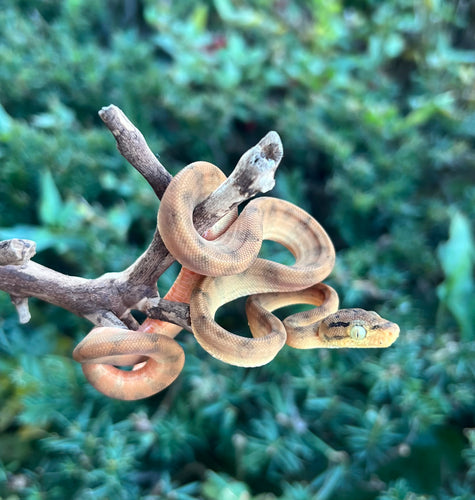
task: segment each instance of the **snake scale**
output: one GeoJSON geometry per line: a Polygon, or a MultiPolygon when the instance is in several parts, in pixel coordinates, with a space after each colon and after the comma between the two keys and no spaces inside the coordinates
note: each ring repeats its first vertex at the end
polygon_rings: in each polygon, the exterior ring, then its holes
{"type": "MultiPolygon", "coordinates": [[[[260,197],[249,202],[239,215],[235,212],[220,221],[202,237],[193,227],[193,209],[227,179],[223,173],[211,163],[195,161],[174,177],[164,194],[158,213],[158,229],[168,250],[182,266],[180,274],[165,299],[190,303],[191,328],[197,341],[212,356],[229,364],[246,367],[256,367],[270,362],[285,344],[298,349],[321,348],[389,347],[399,335],[399,327],[375,313],[361,309],[338,309],[338,294],[322,281],[330,274],[335,262],[335,251],[329,236],[318,222],[302,209],[286,201],[269,197],[260,197]],[[246,312],[252,337],[243,337],[225,330],[214,319],[217,309],[228,302],[247,295],[246,312]],[[294,255],[295,263],[286,265],[257,257],[263,240],[271,240],[282,244],[294,255]],[[272,314],[273,310],[291,304],[311,304],[312,309],[289,316],[282,321],[272,314]]],[[[73,353],[74,360],[81,362],[86,377],[95,388],[112,398],[132,400],[148,397],[160,391],[173,382],[181,371],[184,363],[184,349],[173,339],[182,328],[157,320],[147,319],[137,331],[111,327],[96,327],[78,344],[73,353]],[[118,367],[131,365],[133,370],[126,371],[118,367]]]]}

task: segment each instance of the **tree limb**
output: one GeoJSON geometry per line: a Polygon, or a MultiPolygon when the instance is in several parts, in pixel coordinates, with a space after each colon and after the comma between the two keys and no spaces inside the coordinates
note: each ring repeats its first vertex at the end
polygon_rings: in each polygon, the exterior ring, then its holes
{"type": "Polygon", "coordinates": [[[30,240],[22,239],[12,239],[8,240],[0,241],[0,265],[6,265],[10,264],[15,265],[21,265],[26,263],[36,254],[36,243],[30,240]]]}
{"type": "MultiPolygon", "coordinates": [[[[105,274],[96,279],[89,279],[73,276],[68,276],[30,261],[35,252],[34,242],[17,239],[0,242],[0,289],[10,294],[23,323],[29,320],[27,297],[35,297],[56,305],[88,319],[96,325],[135,328],[139,325],[130,313],[131,309],[143,310],[149,316],[178,324],[189,330],[189,305],[166,301],[159,298],[156,286],[157,278],[174,262],[156,229],[151,243],[144,253],[128,268],[121,272],[105,274]]],[[[233,172],[223,184],[196,208],[194,218],[197,230],[203,232],[238,204],[262,192],[270,190],[274,184],[274,174],[283,154],[282,144],[277,132],[270,132],[261,141],[242,156],[233,172]]],[[[111,105],[101,110],[99,114],[116,139],[118,150],[147,180],[160,199],[172,177],[151,151],[142,135],[118,107],[111,105]]]]}
{"type": "Polygon", "coordinates": [[[157,319],[178,325],[191,332],[192,331],[191,324],[189,305],[184,303],[170,301],[158,298],[147,299],[144,307],[144,311],[150,318],[157,319]]]}
{"type": "Polygon", "coordinates": [[[114,136],[116,140],[118,150],[131,165],[144,177],[154,190],[160,200],[172,177],[150,149],[145,139],[142,134],[132,123],[119,107],[114,105],[110,105],[101,109],[98,114],[102,120],[114,136]]]}
{"type": "MultiPolygon", "coordinates": [[[[203,233],[223,216],[242,202],[253,197],[259,193],[268,192],[275,184],[274,175],[283,155],[283,148],[279,135],[275,132],[271,131],[255,146],[246,152],[240,159],[236,167],[224,183],[207,198],[196,207],[194,214],[194,223],[198,232],[203,233]]],[[[169,254],[157,229],[149,247],[141,257],[123,273],[128,274],[128,281],[133,282],[153,284],[174,261],[173,257],[169,254]]]]}

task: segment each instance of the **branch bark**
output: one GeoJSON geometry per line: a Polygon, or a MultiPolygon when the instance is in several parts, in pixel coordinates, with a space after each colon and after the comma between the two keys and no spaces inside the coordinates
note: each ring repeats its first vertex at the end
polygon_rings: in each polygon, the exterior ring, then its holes
{"type": "MultiPolygon", "coordinates": [[[[205,200],[196,207],[194,214],[194,223],[198,232],[203,233],[236,206],[260,193],[264,193],[272,189],[275,183],[275,172],[283,156],[283,148],[279,135],[272,130],[255,146],[246,152],[240,159],[234,170],[224,183],[205,200]]],[[[138,260],[124,272],[131,283],[144,283],[153,284],[174,261],[173,257],[168,253],[157,229],[150,246],[138,260]]]]}
{"type": "MultiPolygon", "coordinates": [[[[189,330],[189,310],[187,304],[173,303],[159,298],[156,285],[157,279],[174,261],[156,230],[149,247],[130,267],[119,273],[108,273],[96,279],[89,279],[64,275],[30,260],[35,252],[34,242],[19,239],[0,242],[0,289],[10,294],[20,316],[20,321],[25,322],[29,320],[27,297],[35,297],[59,306],[87,319],[98,326],[119,326],[135,329],[138,324],[130,313],[131,308],[141,310],[151,317],[175,323],[189,330]]],[[[283,155],[282,144],[277,132],[269,132],[261,141],[242,156],[233,172],[223,184],[195,209],[194,219],[197,230],[203,232],[237,205],[261,192],[266,192],[274,187],[274,173],[283,155]]],[[[141,133],[118,107],[112,105],[100,110],[99,115],[115,137],[118,150],[129,162],[148,181],[158,198],[162,196],[172,177],[151,151],[141,133]]]]}
{"type": "Polygon", "coordinates": [[[154,190],[160,200],[164,192],[172,177],[150,149],[143,135],[117,106],[110,105],[101,109],[98,114],[102,120],[114,136],[116,140],[118,150],[131,165],[147,180],[154,190]]]}

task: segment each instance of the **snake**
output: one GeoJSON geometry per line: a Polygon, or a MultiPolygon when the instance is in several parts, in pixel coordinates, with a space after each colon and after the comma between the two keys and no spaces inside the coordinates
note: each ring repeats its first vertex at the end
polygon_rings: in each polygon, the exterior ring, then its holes
{"type": "MultiPolygon", "coordinates": [[[[239,214],[235,210],[202,235],[196,231],[193,222],[193,210],[226,180],[224,173],[210,162],[198,161],[187,166],[172,179],[162,198],[157,217],[157,226],[165,246],[183,267],[165,299],[189,303],[192,333],[200,346],[212,356],[226,363],[243,367],[258,367],[270,362],[285,345],[299,349],[328,348],[359,348],[388,347],[399,337],[399,326],[384,319],[375,312],[358,308],[340,309],[337,292],[323,281],[330,275],[335,263],[335,252],[331,239],[321,225],[303,209],[285,200],[264,196],[251,200],[239,214]],[[215,314],[220,307],[238,298],[247,296],[246,311],[251,337],[244,337],[226,330],[215,321],[215,314]],[[274,241],[288,249],[295,259],[288,265],[262,258],[259,253],[264,240],[274,241]],[[275,310],[292,304],[310,304],[313,308],[288,316],[283,321],[274,314],[275,310]]],[[[184,350],[174,339],[182,327],[148,317],[137,331],[114,327],[95,327],[75,348],[73,356],[82,366],[86,378],[100,392],[115,399],[132,400],[148,397],[161,391],[177,378],[184,365],[184,350]],[[119,367],[133,365],[128,372],[119,367]]]]}

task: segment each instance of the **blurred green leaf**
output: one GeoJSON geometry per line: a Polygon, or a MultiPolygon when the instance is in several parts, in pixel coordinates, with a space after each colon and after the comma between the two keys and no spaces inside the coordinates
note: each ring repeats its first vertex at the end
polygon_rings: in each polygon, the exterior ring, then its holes
{"type": "Polygon", "coordinates": [[[54,248],[61,253],[65,252],[70,249],[74,248],[78,249],[84,246],[84,243],[79,236],[69,236],[65,234],[60,235],[56,232],[45,227],[20,225],[9,228],[0,228],[0,239],[10,239],[17,238],[30,239],[36,242],[36,248],[38,253],[49,248],[54,248]]]}
{"type": "Polygon", "coordinates": [[[397,33],[393,33],[389,35],[384,44],[384,49],[387,55],[392,58],[396,57],[400,55],[404,49],[405,45],[404,39],[397,33]]]}
{"type": "Polygon", "coordinates": [[[40,188],[39,211],[40,222],[47,226],[53,226],[57,225],[61,218],[63,205],[60,194],[53,179],[51,172],[46,168],[40,175],[40,188]]]}
{"type": "Polygon", "coordinates": [[[437,293],[442,303],[446,306],[456,319],[461,331],[462,338],[467,341],[475,338],[475,287],[474,278],[475,256],[475,246],[470,223],[467,217],[458,210],[452,213],[448,242],[439,245],[438,254],[445,276],[444,282],[438,286],[437,293]]]}
{"type": "Polygon", "coordinates": [[[198,32],[203,32],[205,29],[207,24],[208,18],[209,8],[205,5],[196,5],[191,16],[191,22],[198,32]]]}
{"type": "Polygon", "coordinates": [[[209,471],[207,475],[207,479],[203,486],[203,493],[206,499],[211,500],[217,499],[228,500],[251,500],[250,492],[244,483],[233,480],[227,476],[214,473],[213,471],[209,471]]]}
{"type": "Polygon", "coordinates": [[[12,120],[10,116],[9,116],[2,105],[0,103],[0,139],[5,140],[8,136],[9,132],[11,131],[12,125],[12,120]]]}

